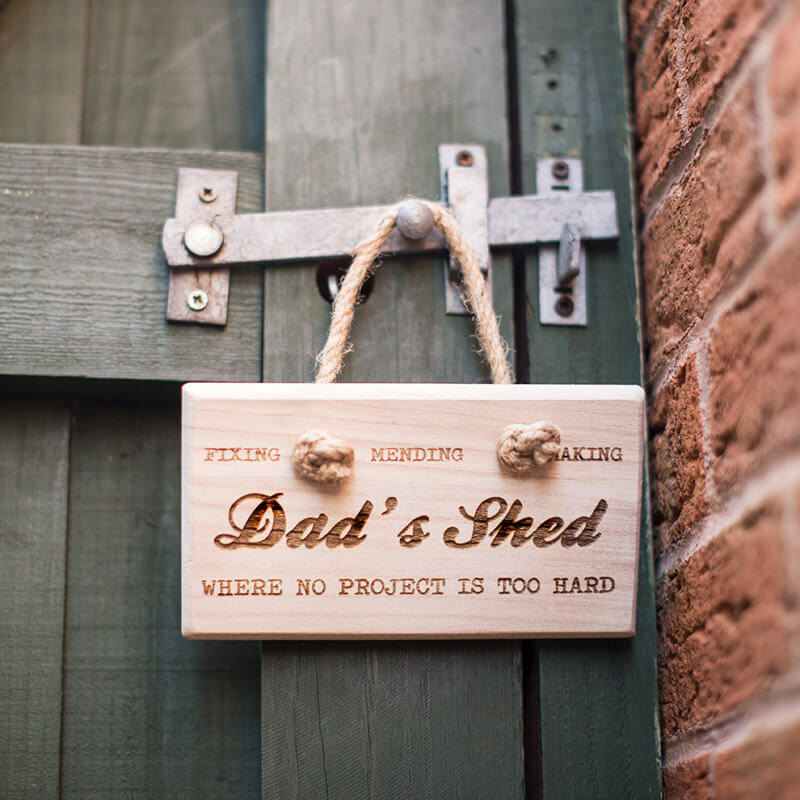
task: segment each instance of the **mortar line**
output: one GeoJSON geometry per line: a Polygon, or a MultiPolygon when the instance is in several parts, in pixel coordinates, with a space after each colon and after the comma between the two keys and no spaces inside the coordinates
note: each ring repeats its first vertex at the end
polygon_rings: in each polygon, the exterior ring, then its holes
{"type": "Polygon", "coordinates": [[[766,233],[773,236],[779,227],[776,206],[776,198],[778,181],[772,157],[770,144],[774,129],[774,123],[769,93],[769,76],[775,42],[773,38],[766,54],[765,61],[756,67],[755,78],[757,87],[756,96],[756,106],[759,119],[757,146],[762,170],[764,177],[764,191],[766,215],[766,233]]]}
{"type": "Polygon", "coordinates": [[[794,453],[778,459],[760,470],[753,476],[746,479],[733,498],[728,500],[720,509],[710,513],[679,543],[659,557],[656,564],[656,581],[661,582],[669,574],[689,560],[692,555],[716,539],[721,533],[757,507],[766,499],[778,493],[794,490],[800,483],[800,453],[794,453]]]}
{"type": "Polygon", "coordinates": [[[703,726],[695,728],[665,742],[663,764],[665,768],[673,767],[693,760],[710,752],[716,755],[733,749],[749,741],[755,734],[779,731],[788,724],[796,723],[800,714],[800,671],[795,669],[778,679],[774,685],[740,704],[734,709],[707,721],[703,726]]]}
{"type": "Polygon", "coordinates": [[[709,360],[710,336],[706,334],[698,339],[698,347],[695,353],[695,369],[697,377],[698,391],[698,403],[700,415],[701,431],[701,444],[705,477],[704,498],[709,509],[715,507],[719,498],[713,467],[712,434],[713,428],[713,413],[711,395],[711,380],[709,360]]]}
{"type": "Polygon", "coordinates": [[[681,130],[681,145],[685,144],[690,139],[689,122],[689,109],[690,91],[685,72],[686,61],[685,56],[685,39],[686,29],[683,15],[679,13],[676,28],[675,50],[675,62],[677,77],[677,92],[680,103],[678,111],[681,130]]]}
{"type": "Polygon", "coordinates": [[[783,5],[773,10],[753,39],[740,56],[738,61],[729,74],[724,77],[720,85],[707,105],[701,119],[690,134],[688,139],[649,191],[644,215],[643,236],[671,191],[680,181],[689,166],[701,151],[707,134],[716,124],[722,113],[741,88],[753,75],[758,67],[768,56],[775,39],[792,4],[792,0],[787,0],[783,5]]]}
{"type": "MultiPolygon", "coordinates": [[[[741,298],[745,296],[772,257],[791,242],[800,231],[800,206],[780,227],[775,236],[769,238],[766,248],[758,253],[755,258],[743,267],[739,276],[728,285],[723,286],[709,305],[702,317],[698,318],[685,332],[676,349],[659,369],[649,383],[651,396],[657,394],[689,355],[697,350],[700,341],[713,329],[721,316],[737,304],[741,298]]],[[[757,202],[759,195],[750,202],[757,202]]],[[[747,213],[748,205],[741,214],[747,213]]]]}

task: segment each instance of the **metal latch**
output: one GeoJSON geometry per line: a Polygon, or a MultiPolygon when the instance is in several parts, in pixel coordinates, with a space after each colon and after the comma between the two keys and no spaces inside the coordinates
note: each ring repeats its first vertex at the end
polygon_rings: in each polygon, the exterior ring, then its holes
{"type": "MultiPolygon", "coordinates": [[[[357,244],[371,232],[391,206],[377,206],[235,215],[237,173],[213,170],[179,169],[175,217],[165,222],[162,240],[170,275],[167,320],[220,325],[226,324],[230,267],[251,263],[302,262],[349,256],[357,244]]],[[[544,324],[586,325],[586,267],[585,240],[617,238],[618,229],[614,192],[582,192],[581,160],[543,160],[537,163],[537,195],[488,198],[488,165],[484,148],[476,145],[440,145],[439,150],[441,200],[448,205],[480,261],[491,290],[490,248],[540,244],[540,321],[544,324]]],[[[412,202],[385,244],[385,255],[445,251],[443,234],[419,220],[412,202]]],[[[446,313],[466,313],[458,292],[459,273],[454,263],[445,265],[446,313]]]]}

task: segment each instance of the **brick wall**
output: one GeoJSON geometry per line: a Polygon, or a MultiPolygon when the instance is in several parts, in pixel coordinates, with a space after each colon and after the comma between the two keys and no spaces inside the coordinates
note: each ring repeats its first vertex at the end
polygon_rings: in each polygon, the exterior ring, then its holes
{"type": "Polygon", "coordinates": [[[650,397],[651,459],[660,634],[659,667],[666,798],[800,798],[800,396],[800,0],[630,0],[629,9],[641,226],[643,297],[650,397]]]}

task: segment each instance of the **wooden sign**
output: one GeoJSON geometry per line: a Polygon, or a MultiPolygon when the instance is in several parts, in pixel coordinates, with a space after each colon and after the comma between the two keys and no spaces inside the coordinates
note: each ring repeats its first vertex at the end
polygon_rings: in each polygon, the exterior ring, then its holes
{"type": "Polygon", "coordinates": [[[274,639],[625,636],[634,634],[644,428],[643,390],[634,386],[526,386],[390,384],[188,384],[183,388],[182,491],[182,630],[186,637],[274,639]],[[310,430],[322,430],[351,444],[354,454],[352,475],[338,487],[316,483],[294,471],[292,455],[297,439],[310,430]],[[509,425],[546,420],[559,427],[562,438],[554,460],[523,475],[511,474],[497,459],[498,438],[509,425]]]}

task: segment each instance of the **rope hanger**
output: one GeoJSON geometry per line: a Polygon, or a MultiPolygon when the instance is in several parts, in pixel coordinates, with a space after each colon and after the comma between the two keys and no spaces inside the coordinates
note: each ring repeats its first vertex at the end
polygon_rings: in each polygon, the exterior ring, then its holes
{"type": "MultiPolygon", "coordinates": [[[[493,384],[511,384],[513,380],[507,357],[508,348],[501,336],[479,261],[455,219],[448,209],[437,203],[415,200],[431,212],[435,226],[443,233],[451,254],[457,262],[462,272],[463,300],[475,321],[480,353],[488,364],[493,384]]],[[[316,383],[325,384],[334,382],[342,367],[344,356],[350,349],[348,339],[361,286],[377,267],[377,260],[387,239],[396,225],[398,212],[407,201],[398,204],[381,220],[373,234],[355,247],[352,262],[345,275],[333,303],[332,316],[327,341],[317,360],[316,383]]],[[[294,451],[294,466],[300,474],[314,481],[329,484],[341,483],[353,473],[354,453],[350,445],[321,431],[310,431],[299,438],[294,451]]],[[[505,467],[515,473],[522,473],[551,461],[559,451],[560,431],[552,423],[541,421],[525,425],[521,424],[509,426],[501,435],[497,448],[498,458],[505,467]]]]}

